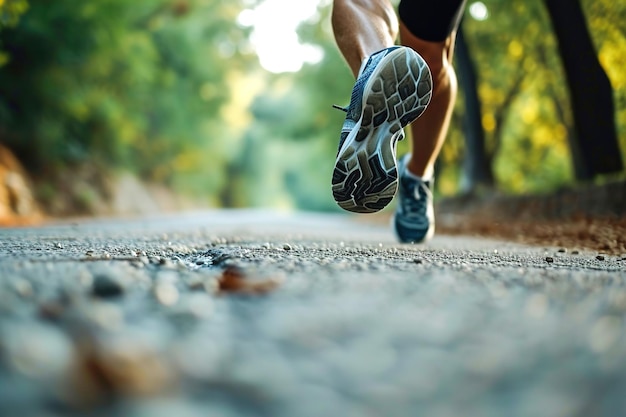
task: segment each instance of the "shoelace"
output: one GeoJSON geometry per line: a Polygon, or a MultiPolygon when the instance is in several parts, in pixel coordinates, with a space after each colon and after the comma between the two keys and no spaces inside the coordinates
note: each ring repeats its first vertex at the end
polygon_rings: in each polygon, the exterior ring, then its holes
{"type": "MultiPolygon", "coordinates": [[[[380,54],[379,52],[369,57],[369,59],[363,61],[357,77],[355,85],[352,92],[351,103],[356,99],[355,95],[363,94],[362,93],[363,86],[376,66],[378,62],[370,67],[373,57],[380,54]]],[[[350,109],[350,105],[346,106],[345,107],[333,104],[332,107],[339,110],[349,113],[350,109]]],[[[383,58],[386,54],[385,51],[383,58]]]]}
{"type": "Polygon", "coordinates": [[[402,199],[403,210],[405,214],[410,214],[414,213],[421,217],[426,210],[427,198],[420,193],[421,183],[416,181],[414,184],[411,184],[413,198],[409,197],[402,199]]]}

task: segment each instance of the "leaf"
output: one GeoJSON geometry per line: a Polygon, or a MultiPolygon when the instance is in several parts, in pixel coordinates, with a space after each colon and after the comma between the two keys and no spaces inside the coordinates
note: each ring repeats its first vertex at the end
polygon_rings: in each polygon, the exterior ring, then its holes
{"type": "Polygon", "coordinates": [[[228,265],[218,279],[218,291],[222,293],[263,294],[276,289],[278,287],[282,280],[276,277],[264,278],[256,276],[250,276],[245,270],[240,267],[232,265],[228,265]]]}

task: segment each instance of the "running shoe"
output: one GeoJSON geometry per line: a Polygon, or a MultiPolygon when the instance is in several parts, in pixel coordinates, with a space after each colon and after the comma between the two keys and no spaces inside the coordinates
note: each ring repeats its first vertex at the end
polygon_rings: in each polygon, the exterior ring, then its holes
{"type": "Polygon", "coordinates": [[[427,241],[434,235],[435,225],[432,190],[433,180],[428,181],[424,181],[413,176],[407,175],[407,166],[410,155],[406,155],[399,163],[399,179],[398,201],[392,223],[399,241],[403,243],[422,243],[427,241]]]}
{"type": "Polygon", "coordinates": [[[400,46],[394,46],[377,52],[364,61],[352,91],[350,102],[347,108],[336,107],[348,113],[341,131],[339,147],[332,178],[332,193],[339,206],[348,211],[360,213],[372,213],[383,209],[394,198],[397,188],[396,143],[404,138],[403,128],[420,116],[426,108],[432,96],[432,78],[429,68],[421,56],[411,48],[400,46]]]}

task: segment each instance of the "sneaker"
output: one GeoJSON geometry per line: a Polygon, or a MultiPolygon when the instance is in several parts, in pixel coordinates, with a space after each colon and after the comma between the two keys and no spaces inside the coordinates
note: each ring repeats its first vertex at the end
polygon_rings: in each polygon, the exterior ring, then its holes
{"type": "Polygon", "coordinates": [[[332,190],[335,201],[345,210],[361,213],[377,212],[387,206],[394,197],[397,187],[396,143],[404,138],[403,128],[422,114],[431,99],[432,91],[432,78],[428,66],[420,55],[409,47],[395,46],[377,52],[364,61],[352,91],[350,102],[347,108],[335,107],[346,111],[347,115],[342,128],[338,152],[332,177],[332,190]]]}
{"type": "Polygon", "coordinates": [[[427,181],[423,181],[418,178],[407,175],[407,165],[410,155],[406,155],[401,161],[399,165],[399,181],[398,202],[392,222],[399,241],[403,243],[422,243],[430,239],[434,235],[435,225],[432,190],[433,180],[427,181]]]}

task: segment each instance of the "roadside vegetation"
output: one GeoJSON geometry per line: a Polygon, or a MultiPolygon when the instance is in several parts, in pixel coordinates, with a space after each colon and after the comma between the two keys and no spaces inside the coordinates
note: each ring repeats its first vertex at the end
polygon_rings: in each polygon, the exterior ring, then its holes
{"type": "MultiPolygon", "coordinates": [[[[90,214],[95,203],[107,197],[109,178],[121,172],[130,173],[144,182],[164,185],[175,192],[201,200],[214,207],[281,207],[328,211],[338,210],[330,194],[329,182],[343,113],[331,109],[332,104],[347,104],[353,80],[344,61],[336,49],[329,25],[330,1],[320,1],[317,12],[301,23],[298,30],[300,41],[319,53],[319,60],[304,63],[300,71],[273,73],[260,66],[250,37],[255,27],[241,19],[242,11],[255,9],[260,0],[104,0],[79,2],[68,0],[0,0],[0,142],[16,155],[32,179],[35,199],[57,214],[90,214]],[[53,204],[60,199],[71,202],[64,205],[53,204]]],[[[624,177],[624,170],[615,161],[626,160],[626,59],[626,1],[581,0],[582,7],[598,60],[610,82],[614,108],[613,125],[617,147],[604,171],[579,173],[575,143],[591,139],[578,134],[564,68],[544,0],[484,0],[463,20],[463,33],[476,73],[475,87],[479,97],[479,127],[484,140],[480,161],[493,178],[484,186],[508,194],[549,193],[566,186],[624,177]]],[[[457,104],[452,132],[443,150],[437,172],[437,194],[451,196],[482,186],[467,169],[467,107],[467,91],[462,90],[457,104]]],[[[408,151],[406,140],[398,152],[408,151]]]]}

